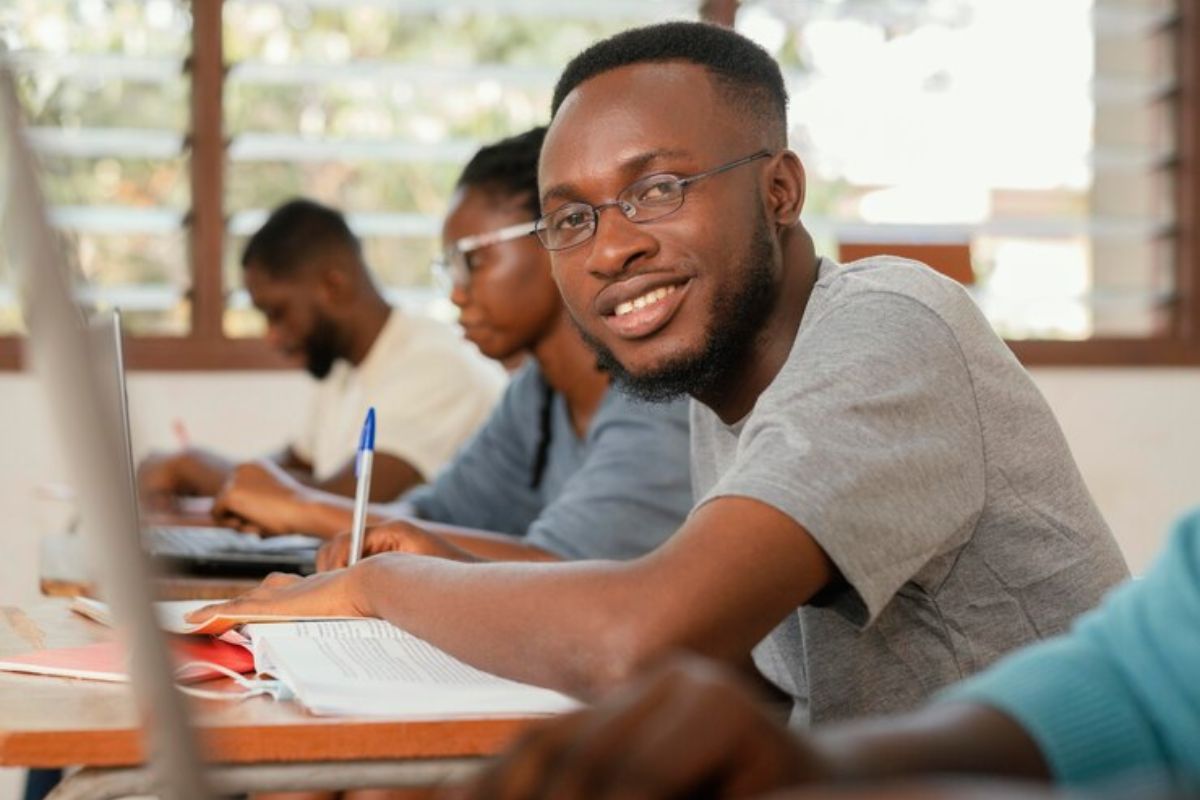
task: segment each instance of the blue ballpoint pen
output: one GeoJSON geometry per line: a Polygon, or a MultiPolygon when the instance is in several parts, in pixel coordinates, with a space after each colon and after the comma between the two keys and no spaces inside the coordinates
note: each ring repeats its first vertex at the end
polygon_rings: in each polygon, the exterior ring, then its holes
{"type": "Polygon", "coordinates": [[[355,470],[357,483],[351,535],[351,544],[348,556],[348,566],[352,566],[361,558],[370,492],[370,485],[373,460],[375,436],[375,410],[372,406],[367,413],[363,426],[356,458],[355,470]]]}

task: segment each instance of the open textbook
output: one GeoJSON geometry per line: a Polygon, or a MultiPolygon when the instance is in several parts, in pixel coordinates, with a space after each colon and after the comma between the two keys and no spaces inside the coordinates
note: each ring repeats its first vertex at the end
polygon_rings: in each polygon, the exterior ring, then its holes
{"type": "MultiPolygon", "coordinates": [[[[408,719],[444,719],[523,716],[556,714],[576,707],[578,702],[558,692],[504,679],[469,666],[423,640],[383,620],[355,618],[300,619],[281,617],[226,618],[217,623],[211,619],[199,624],[184,621],[185,614],[214,601],[181,601],[157,603],[163,628],[174,633],[219,634],[224,641],[239,644],[252,652],[256,672],[283,682],[299,702],[314,714],[368,716],[408,719]]],[[[98,601],[77,599],[71,608],[107,625],[108,607],[98,601]]]]}
{"type": "Polygon", "coordinates": [[[433,719],[521,716],[559,713],[578,706],[577,702],[557,692],[507,680],[469,666],[428,643],[381,619],[356,619],[247,624],[240,631],[249,639],[258,672],[280,679],[311,712],[321,715],[354,715],[433,719]]]}

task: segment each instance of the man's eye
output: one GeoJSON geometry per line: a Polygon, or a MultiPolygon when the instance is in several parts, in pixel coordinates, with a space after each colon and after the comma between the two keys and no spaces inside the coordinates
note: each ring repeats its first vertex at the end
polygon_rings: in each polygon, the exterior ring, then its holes
{"type": "Polygon", "coordinates": [[[559,230],[569,231],[586,227],[591,224],[591,215],[588,211],[579,210],[566,213],[558,217],[555,222],[555,227],[559,230]]]}
{"type": "Polygon", "coordinates": [[[646,202],[651,203],[674,198],[678,193],[678,182],[674,179],[661,179],[653,182],[641,188],[637,195],[638,202],[646,202]]]}

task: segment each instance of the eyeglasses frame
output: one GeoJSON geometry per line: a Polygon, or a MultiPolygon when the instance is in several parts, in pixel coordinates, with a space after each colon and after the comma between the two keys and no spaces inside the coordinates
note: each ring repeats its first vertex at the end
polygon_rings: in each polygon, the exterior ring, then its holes
{"type": "Polygon", "coordinates": [[[471,269],[466,257],[483,248],[519,239],[525,236],[536,234],[536,219],[494,230],[457,239],[446,248],[442,256],[435,258],[430,265],[436,281],[449,283],[449,287],[464,286],[470,281],[471,269]]]}
{"type": "Polygon", "coordinates": [[[632,204],[619,198],[633,187],[643,182],[656,178],[671,178],[680,186],[680,200],[679,205],[659,216],[638,220],[625,213],[627,219],[636,224],[643,224],[665,218],[679,210],[683,205],[686,187],[703,179],[722,173],[763,158],[768,158],[774,155],[770,150],[763,149],[752,154],[701,172],[686,176],[678,176],[671,173],[656,173],[639,178],[622,189],[617,195],[618,199],[597,205],[593,205],[582,201],[572,201],[540,217],[535,223],[534,232],[544,248],[551,252],[559,252],[579,246],[594,238],[598,229],[600,211],[614,206],[621,207],[632,204]],[[569,206],[585,206],[591,210],[593,223],[590,234],[579,241],[562,247],[551,248],[543,237],[543,232],[547,230],[550,218],[569,206]]]}

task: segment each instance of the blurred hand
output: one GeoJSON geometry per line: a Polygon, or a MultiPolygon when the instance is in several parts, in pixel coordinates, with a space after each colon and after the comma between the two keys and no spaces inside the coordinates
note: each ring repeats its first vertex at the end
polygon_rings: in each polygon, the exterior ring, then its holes
{"type": "Polygon", "coordinates": [[[181,453],[152,452],[138,465],[137,474],[138,492],[143,504],[150,510],[164,511],[173,510],[177,495],[187,494],[180,464],[185,455],[181,453]]]}
{"type": "Polygon", "coordinates": [[[279,573],[272,573],[257,587],[235,599],[203,607],[186,615],[189,622],[201,622],[217,614],[233,616],[257,615],[367,617],[374,615],[368,599],[365,570],[357,568],[338,570],[308,577],[279,573]]]}
{"type": "Polygon", "coordinates": [[[453,796],[473,798],[659,798],[692,796],[739,797],[754,795],[827,776],[828,770],[819,756],[770,715],[750,690],[731,673],[711,662],[692,658],[674,663],[615,693],[593,708],[555,719],[526,733],[502,759],[453,796]]]}
{"type": "Polygon", "coordinates": [[[271,460],[257,460],[236,466],[214,499],[212,511],[214,519],[224,524],[268,536],[292,533],[304,529],[304,501],[307,488],[271,460]]]}
{"type": "Polygon", "coordinates": [[[175,498],[182,496],[196,496],[211,497],[219,490],[233,466],[230,462],[217,454],[198,448],[190,448],[179,452],[167,453],[153,452],[138,466],[138,487],[143,503],[151,510],[176,510],[175,498]]]}
{"type": "MultiPolygon", "coordinates": [[[[394,520],[368,529],[364,534],[362,558],[386,552],[401,552],[464,561],[478,560],[475,556],[449,542],[437,534],[403,520],[394,520]]],[[[345,567],[348,562],[351,538],[350,533],[342,533],[324,545],[319,551],[317,557],[317,567],[320,572],[345,567]]]]}

